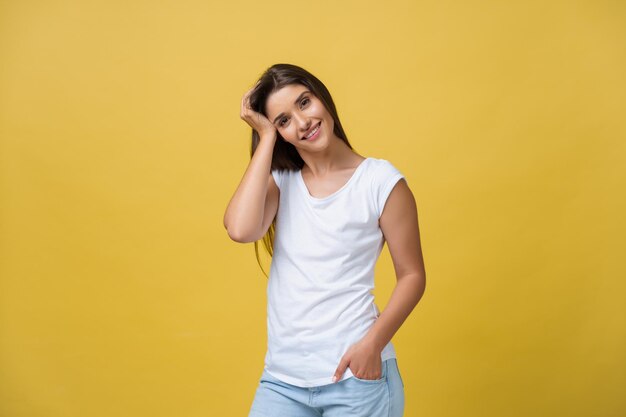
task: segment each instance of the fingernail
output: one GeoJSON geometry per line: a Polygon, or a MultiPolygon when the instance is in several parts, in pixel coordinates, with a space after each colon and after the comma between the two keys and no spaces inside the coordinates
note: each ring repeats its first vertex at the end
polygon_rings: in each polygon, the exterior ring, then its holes
{"type": "Polygon", "coordinates": [[[332,377],[332,382],[335,383],[337,381],[337,377],[335,376],[332,377]]]}

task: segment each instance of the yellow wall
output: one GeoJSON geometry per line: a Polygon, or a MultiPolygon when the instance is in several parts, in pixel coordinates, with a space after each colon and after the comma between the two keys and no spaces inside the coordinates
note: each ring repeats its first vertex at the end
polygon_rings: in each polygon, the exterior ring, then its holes
{"type": "MultiPolygon", "coordinates": [[[[406,417],[622,416],[626,414],[625,220],[626,5],[620,1],[553,2],[445,1],[336,2],[250,1],[56,1],[13,1],[0,2],[0,415],[4,417],[246,416],[262,370],[265,347],[265,278],[256,264],[253,245],[231,242],[222,225],[223,211],[249,160],[249,128],[239,117],[240,98],[265,68],[278,61],[299,64],[317,75],[331,90],[349,138],[360,154],[391,160],[405,175],[417,199],[428,283],[424,298],[393,339],[406,389],[406,417]]],[[[396,280],[386,248],[377,267],[377,303],[383,308],[396,280]]]]}

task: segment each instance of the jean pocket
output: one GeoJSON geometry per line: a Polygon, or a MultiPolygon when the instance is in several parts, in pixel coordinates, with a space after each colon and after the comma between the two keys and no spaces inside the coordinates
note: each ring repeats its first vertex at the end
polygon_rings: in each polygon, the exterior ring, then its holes
{"type": "Polygon", "coordinates": [[[382,376],[381,378],[372,380],[368,380],[359,378],[353,375],[353,379],[357,381],[370,384],[374,384],[381,383],[386,381],[386,377],[382,376]]]}
{"type": "Polygon", "coordinates": [[[376,384],[384,382],[387,380],[387,361],[383,361],[385,362],[382,362],[381,371],[381,376],[380,378],[371,380],[358,378],[357,376],[353,374],[353,378],[357,381],[370,384],[376,384]]]}

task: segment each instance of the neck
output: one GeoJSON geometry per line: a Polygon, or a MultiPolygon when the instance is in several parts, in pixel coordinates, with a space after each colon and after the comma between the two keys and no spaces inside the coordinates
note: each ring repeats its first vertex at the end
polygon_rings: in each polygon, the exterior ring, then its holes
{"type": "Polygon", "coordinates": [[[303,171],[309,173],[314,177],[322,177],[328,174],[339,170],[352,168],[357,166],[364,158],[349,148],[347,144],[339,138],[334,137],[327,148],[318,152],[299,152],[304,162],[303,171]]]}

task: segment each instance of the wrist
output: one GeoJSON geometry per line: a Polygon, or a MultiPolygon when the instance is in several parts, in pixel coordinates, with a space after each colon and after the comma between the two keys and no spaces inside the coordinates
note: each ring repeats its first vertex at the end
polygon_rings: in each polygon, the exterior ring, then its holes
{"type": "Polygon", "coordinates": [[[384,348],[384,346],[381,341],[377,338],[375,334],[370,331],[364,338],[363,341],[378,353],[381,353],[384,348]]]}
{"type": "Polygon", "coordinates": [[[277,137],[277,132],[278,131],[275,130],[271,131],[267,131],[261,132],[259,133],[259,137],[261,142],[275,141],[277,137]]]}

